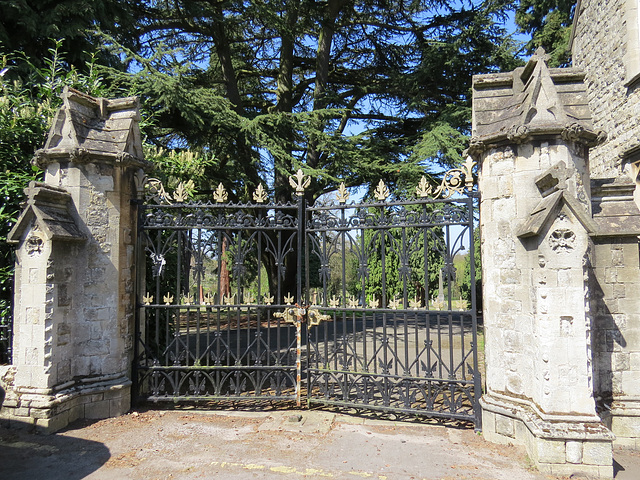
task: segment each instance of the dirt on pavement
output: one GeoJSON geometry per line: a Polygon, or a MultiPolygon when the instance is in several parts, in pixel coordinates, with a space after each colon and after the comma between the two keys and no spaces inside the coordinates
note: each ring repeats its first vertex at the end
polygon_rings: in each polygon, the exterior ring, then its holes
{"type": "MultiPolygon", "coordinates": [[[[188,410],[157,410],[134,412],[121,417],[91,422],[79,420],[63,431],[53,435],[38,435],[22,429],[0,427],[0,480],[19,479],[209,479],[373,479],[382,480],[411,479],[536,480],[562,478],[544,475],[532,469],[522,448],[490,444],[471,429],[373,419],[325,411],[294,410],[274,411],[206,411],[188,410]]],[[[616,480],[640,479],[640,457],[637,452],[615,452],[619,465],[616,480]]]]}

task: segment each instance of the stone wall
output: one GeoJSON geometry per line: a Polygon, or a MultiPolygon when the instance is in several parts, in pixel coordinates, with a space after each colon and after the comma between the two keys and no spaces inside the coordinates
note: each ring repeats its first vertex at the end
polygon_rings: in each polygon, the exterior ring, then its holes
{"type": "Polygon", "coordinates": [[[594,180],[594,220],[601,221],[600,235],[594,237],[594,262],[590,288],[592,293],[591,304],[595,322],[593,341],[595,378],[594,387],[600,415],[615,434],[617,444],[640,448],[640,300],[639,289],[640,273],[638,235],[640,227],[637,207],[640,203],[640,192],[636,179],[640,157],[640,81],[640,38],[637,0],[581,0],[574,24],[572,46],[574,66],[584,69],[586,89],[595,127],[605,131],[608,140],[590,150],[590,167],[594,180]]]}
{"type": "Polygon", "coordinates": [[[640,145],[640,85],[637,81],[629,85],[630,78],[627,69],[629,63],[628,54],[634,47],[628,37],[637,33],[637,19],[632,12],[637,6],[637,0],[580,0],[579,5],[579,14],[575,23],[572,46],[573,66],[585,71],[585,78],[588,100],[592,114],[594,128],[606,132],[608,140],[590,151],[590,170],[594,178],[616,177],[625,171],[629,174],[635,173],[625,158],[626,154],[640,145]]]}

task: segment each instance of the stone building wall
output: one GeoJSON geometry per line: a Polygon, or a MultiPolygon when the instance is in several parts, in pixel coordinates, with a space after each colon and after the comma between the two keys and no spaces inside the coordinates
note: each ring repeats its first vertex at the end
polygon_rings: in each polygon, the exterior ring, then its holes
{"type": "Polygon", "coordinates": [[[585,78],[588,100],[592,114],[594,128],[606,132],[607,140],[602,144],[590,150],[590,171],[594,178],[616,177],[624,171],[632,175],[634,170],[629,164],[628,153],[640,145],[640,86],[638,82],[629,84],[634,67],[628,55],[635,49],[630,39],[637,37],[637,0],[581,0],[578,4],[578,11],[574,28],[572,44],[573,66],[586,72],[585,78]]]}
{"type": "Polygon", "coordinates": [[[640,36],[637,0],[580,0],[577,7],[572,40],[573,65],[585,71],[586,91],[593,117],[593,127],[606,132],[606,141],[590,150],[590,166],[594,184],[594,221],[601,223],[600,234],[594,238],[594,253],[591,286],[591,307],[594,317],[594,389],[600,415],[616,435],[616,443],[640,448],[640,298],[638,294],[640,277],[640,251],[638,242],[640,194],[637,176],[640,157],[640,36]]]}

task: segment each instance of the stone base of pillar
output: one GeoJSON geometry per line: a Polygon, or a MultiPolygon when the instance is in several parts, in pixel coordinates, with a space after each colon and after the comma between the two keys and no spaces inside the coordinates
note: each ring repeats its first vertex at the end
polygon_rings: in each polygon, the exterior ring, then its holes
{"type": "Polygon", "coordinates": [[[557,475],[587,474],[592,478],[613,479],[613,447],[614,435],[597,417],[561,415],[543,415],[525,401],[492,395],[483,395],[480,403],[482,408],[483,436],[490,442],[524,446],[533,464],[543,473],[557,475]]]}
{"type": "Polygon", "coordinates": [[[612,403],[610,410],[603,413],[603,422],[609,427],[616,437],[614,443],[615,446],[630,448],[640,450],[640,397],[615,397],[612,403]]]}
{"type": "Polygon", "coordinates": [[[100,419],[120,416],[130,411],[131,393],[131,381],[125,376],[114,376],[86,379],[79,383],[75,382],[50,389],[41,389],[25,387],[15,387],[11,382],[13,367],[5,367],[5,371],[0,373],[2,380],[2,387],[5,391],[5,398],[0,411],[0,422],[12,428],[31,428],[43,433],[53,433],[65,427],[77,419],[100,419]]]}

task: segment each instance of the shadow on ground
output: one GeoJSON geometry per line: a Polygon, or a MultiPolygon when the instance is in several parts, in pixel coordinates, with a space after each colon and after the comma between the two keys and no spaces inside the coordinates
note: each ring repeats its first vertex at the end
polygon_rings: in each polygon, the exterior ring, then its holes
{"type": "MultiPolygon", "coordinates": [[[[111,455],[107,446],[99,442],[84,439],[58,435],[40,435],[29,432],[29,426],[13,421],[10,426],[0,425],[0,476],[3,480],[24,479],[41,479],[55,480],[60,479],[71,480],[82,479],[99,469],[108,461],[111,455]]],[[[87,427],[88,422],[78,421],[64,431],[87,427]]]]}

